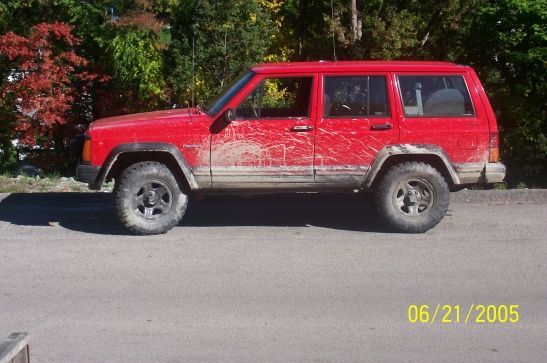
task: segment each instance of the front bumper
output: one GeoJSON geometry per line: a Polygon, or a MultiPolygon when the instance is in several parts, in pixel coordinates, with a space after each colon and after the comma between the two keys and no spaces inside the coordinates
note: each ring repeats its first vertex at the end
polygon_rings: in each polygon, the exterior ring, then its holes
{"type": "Polygon", "coordinates": [[[78,164],[76,171],[75,180],[88,184],[91,189],[96,189],[96,183],[97,177],[100,171],[100,167],[84,164],[78,164]]]}

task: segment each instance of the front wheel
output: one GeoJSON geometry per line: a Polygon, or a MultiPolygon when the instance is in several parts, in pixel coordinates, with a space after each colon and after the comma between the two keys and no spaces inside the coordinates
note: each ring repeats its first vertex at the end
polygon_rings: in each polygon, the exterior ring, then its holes
{"type": "Polygon", "coordinates": [[[380,215],[391,227],[400,232],[423,233],[438,224],[445,215],[449,202],[449,188],[443,176],[432,166],[421,162],[408,162],[394,165],[381,180],[376,191],[375,203],[380,215]]]}
{"type": "Polygon", "coordinates": [[[128,230],[135,234],[148,235],[165,233],[178,224],[184,215],[188,202],[188,196],[181,189],[181,183],[175,177],[168,167],[161,163],[148,161],[134,164],[124,170],[116,182],[115,195],[115,210],[119,220],[128,230]]]}

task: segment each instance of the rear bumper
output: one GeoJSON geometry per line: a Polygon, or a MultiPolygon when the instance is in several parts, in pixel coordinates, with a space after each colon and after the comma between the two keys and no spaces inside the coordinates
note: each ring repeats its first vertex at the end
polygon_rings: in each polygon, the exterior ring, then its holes
{"type": "Polygon", "coordinates": [[[486,164],[484,170],[484,174],[486,181],[486,183],[494,183],[501,182],[504,180],[506,173],[506,169],[505,165],[499,162],[495,163],[490,163],[486,164]]]}
{"type": "Polygon", "coordinates": [[[480,164],[465,164],[455,165],[455,170],[461,184],[494,183],[502,182],[506,174],[506,169],[505,165],[499,162],[494,163],[480,164]]]}
{"type": "Polygon", "coordinates": [[[78,164],[76,171],[75,179],[80,182],[87,183],[91,189],[96,189],[96,180],[98,175],[100,171],[100,167],[90,165],[82,164],[78,164]]]}

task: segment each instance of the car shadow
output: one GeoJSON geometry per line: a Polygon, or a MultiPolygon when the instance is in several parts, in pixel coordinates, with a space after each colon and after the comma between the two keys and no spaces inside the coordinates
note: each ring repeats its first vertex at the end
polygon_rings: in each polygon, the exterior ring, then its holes
{"type": "MultiPolygon", "coordinates": [[[[313,194],[289,194],[261,195],[249,197],[229,196],[208,196],[202,200],[192,199],[187,212],[180,226],[197,227],[243,226],[299,227],[314,226],[352,231],[389,232],[380,222],[373,208],[360,195],[348,194],[313,194]]],[[[25,226],[54,226],[58,225],[71,230],[95,234],[124,235],[128,233],[118,224],[113,208],[113,196],[109,193],[13,193],[0,200],[0,221],[25,226]]]]}

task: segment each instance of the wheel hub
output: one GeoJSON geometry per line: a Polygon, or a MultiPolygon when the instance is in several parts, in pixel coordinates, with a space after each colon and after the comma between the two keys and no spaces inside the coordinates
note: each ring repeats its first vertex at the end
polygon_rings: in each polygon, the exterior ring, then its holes
{"type": "Polygon", "coordinates": [[[138,188],[133,196],[133,205],[134,211],[138,216],[147,220],[151,220],[163,217],[169,212],[173,204],[172,192],[166,183],[160,180],[153,180],[151,181],[146,181],[138,188]]]}
{"type": "Polygon", "coordinates": [[[153,206],[157,204],[159,198],[157,192],[152,190],[153,191],[148,191],[145,198],[145,203],[149,205],[147,206],[153,206]]]}
{"type": "Polygon", "coordinates": [[[407,198],[410,203],[415,203],[421,200],[422,198],[421,192],[415,189],[412,189],[407,192],[407,198]]]}
{"type": "Polygon", "coordinates": [[[434,198],[433,191],[434,190],[430,183],[426,180],[421,178],[408,178],[400,181],[395,189],[394,189],[392,198],[394,206],[396,207],[399,212],[408,217],[416,217],[429,210],[433,205],[434,198]]]}

